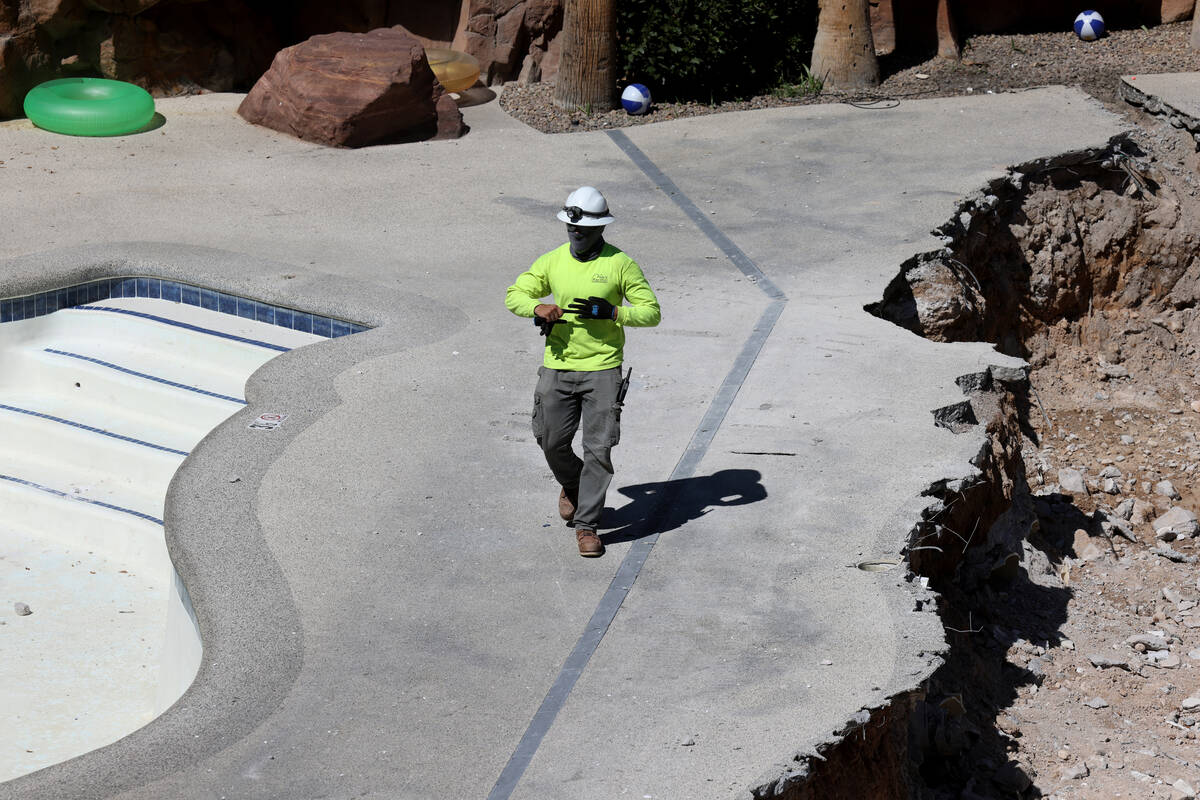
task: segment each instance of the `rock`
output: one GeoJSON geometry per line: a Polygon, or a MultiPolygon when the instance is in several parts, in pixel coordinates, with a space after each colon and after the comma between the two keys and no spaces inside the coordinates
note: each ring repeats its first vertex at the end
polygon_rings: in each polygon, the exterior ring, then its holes
{"type": "Polygon", "coordinates": [[[992,780],[1001,787],[1017,792],[1024,792],[1032,783],[1032,778],[1021,765],[1015,762],[1008,762],[993,773],[992,780]]]}
{"type": "Polygon", "coordinates": [[[1178,779],[1172,785],[1172,800],[1191,800],[1196,797],[1196,791],[1186,780],[1178,779]]]}
{"type": "Polygon", "coordinates": [[[1114,512],[1114,515],[1125,521],[1129,521],[1132,515],[1135,501],[1133,498],[1127,498],[1118,504],[1114,512]]]}
{"type": "Polygon", "coordinates": [[[1123,476],[1120,469],[1113,465],[1106,466],[1099,474],[1099,477],[1104,478],[1119,478],[1123,476]]]}
{"type": "Polygon", "coordinates": [[[1161,0],[1160,7],[1159,20],[1164,24],[1186,20],[1193,16],[1196,0],[1161,0]]]}
{"type": "Polygon", "coordinates": [[[1100,548],[1091,538],[1086,531],[1078,528],[1075,532],[1073,542],[1073,551],[1076,558],[1088,562],[1097,560],[1103,556],[1103,552],[1100,548]]]}
{"type": "Polygon", "coordinates": [[[364,34],[338,33],[316,36],[279,52],[271,65],[239,106],[238,113],[247,121],[327,146],[360,147],[378,143],[459,137],[465,129],[456,104],[435,79],[420,42],[401,27],[380,28],[364,34]]]}
{"type": "Polygon", "coordinates": [[[877,56],[892,54],[896,47],[896,34],[892,0],[880,0],[870,4],[870,17],[872,33],[872,40],[877,56]]]}
{"type": "Polygon", "coordinates": [[[1161,495],[1173,500],[1180,500],[1181,496],[1170,480],[1162,480],[1155,484],[1154,489],[1155,494],[1161,495]]]}
{"type": "Polygon", "coordinates": [[[1163,541],[1171,541],[1177,538],[1190,538],[1200,532],[1200,524],[1195,513],[1178,506],[1173,506],[1164,514],[1153,520],[1152,524],[1156,537],[1163,541]]]}
{"type": "Polygon", "coordinates": [[[1181,664],[1181,660],[1178,655],[1165,651],[1155,651],[1148,654],[1148,663],[1152,666],[1163,669],[1173,669],[1178,668],[1181,664]]]}
{"type": "Polygon", "coordinates": [[[935,341],[957,341],[982,335],[981,310],[984,306],[984,298],[958,267],[934,255],[920,256],[886,287],[882,302],[874,307],[873,313],[935,341]]]}
{"type": "Polygon", "coordinates": [[[33,28],[11,31],[7,29],[0,4],[0,118],[10,118],[24,116],[22,102],[30,88],[54,76],[54,64],[50,56],[41,49],[42,42],[33,28]]]}
{"type": "Polygon", "coordinates": [[[1200,661],[1200,648],[1189,651],[1188,656],[1190,659],[1200,661]]]}
{"type": "Polygon", "coordinates": [[[1104,699],[1098,696],[1090,699],[1084,702],[1085,705],[1093,709],[1099,710],[1108,707],[1109,703],[1104,699]]]}
{"type": "Polygon", "coordinates": [[[1138,525],[1143,524],[1150,520],[1157,512],[1152,504],[1137,497],[1134,501],[1133,509],[1129,518],[1129,522],[1134,525],[1138,525]]]}
{"type": "Polygon", "coordinates": [[[1192,696],[1185,699],[1181,702],[1180,709],[1186,711],[1200,709],[1200,697],[1192,696]]]}
{"type": "Polygon", "coordinates": [[[965,708],[963,704],[961,695],[957,694],[953,694],[948,696],[939,703],[939,707],[950,717],[962,717],[965,713],[965,708]]]}
{"type": "Polygon", "coordinates": [[[1113,516],[1107,518],[1102,525],[1106,527],[1106,533],[1118,535],[1127,540],[1133,543],[1139,543],[1137,537],[1130,523],[1118,516],[1113,516]]]}
{"type": "Polygon", "coordinates": [[[1096,368],[1097,373],[1102,380],[1125,378],[1129,378],[1129,373],[1128,369],[1121,365],[1108,363],[1102,360],[1098,360],[1096,368]]]}
{"type": "Polygon", "coordinates": [[[1063,468],[1058,471],[1058,482],[1063,492],[1070,494],[1075,494],[1088,495],[1087,487],[1081,472],[1071,468],[1063,468]]]}
{"type": "Polygon", "coordinates": [[[1134,437],[1126,434],[1120,437],[1120,442],[1124,445],[1129,446],[1135,444],[1136,441],[1134,437]]]}
{"type": "Polygon", "coordinates": [[[1178,605],[1182,599],[1178,592],[1169,587],[1163,587],[1161,591],[1162,598],[1171,603],[1178,605]]]}
{"type": "Polygon", "coordinates": [[[1161,635],[1147,634],[1136,634],[1127,638],[1125,643],[1132,647],[1140,644],[1144,646],[1146,650],[1159,651],[1164,651],[1168,649],[1168,645],[1165,639],[1161,635]]]}
{"type": "Polygon", "coordinates": [[[1088,655],[1089,662],[1098,669],[1113,668],[1119,668],[1128,671],[1132,671],[1128,662],[1124,660],[1097,655],[1088,655]]]}
{"type": "Polygon", "coordinates": [[[1148,551],[1177,563],[1195,564],[1198,560],[1196,556],[1185,554],[1175,550],[1168,545],[1161,546],[1152,548],[1148,551]]]}
{"type": "Polygon", "coordinates": [[[1121,493],[1121,488],[1117,479],[1109,477],[1110,478],[1104,478],[1101,483],[1101,490],[1108,494],[1115,495],[1121,493]]]}
{"type": "Polygon", "coordinates": [[[1090,772],[1088,766],[1081,762],[1073,766],[1065,768],[1061,773],[1061,778],[1065,780],[1078,780],[1089,776],[1090,772]]]}
{"type": "Polygon", "coordinates": [[[27,616],[32,614],[32,611],[28,604],[21,602],[15,602],[14,607],[15,613],[19,616],[27,616]]]}

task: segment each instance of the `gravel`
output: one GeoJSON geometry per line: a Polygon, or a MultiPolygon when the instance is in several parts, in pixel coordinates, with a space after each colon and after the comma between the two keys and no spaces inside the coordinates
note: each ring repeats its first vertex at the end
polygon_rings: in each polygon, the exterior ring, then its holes
{"type": "Polygon", "coordinates": [[[852,93],[828,91],[797,97],[762,95],[747,99],[712,104],[692,103],[655,103],[648,115],[632,116],[621,110],[591,113],[561,109],[554,104],[552,83],[506,84],[500,98],[500,106],[515,118],[540,131],[554,133],[617,128],[715,113],[822,103],[851,103],[876,107],[914,99],[1012,91],[1048,85],[1076,85],[1105,104],[1116,105],[1118,79],[1120,75],[1200,71],[1200,50],[1190,49],[1191,20],[1156,27],[1113,31],[1096,42],[1082,42],[1072,32],[974,36],[965,41],[961,60],[935,58],[918,64],[900,63],[896,57],[881,58],[882,84],[872,90],[852,93]]]}

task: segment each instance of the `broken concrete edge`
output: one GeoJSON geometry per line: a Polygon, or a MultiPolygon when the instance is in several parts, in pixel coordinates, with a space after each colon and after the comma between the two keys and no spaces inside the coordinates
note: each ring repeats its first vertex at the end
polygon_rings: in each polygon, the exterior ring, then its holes
{"type": "Polygon", "coordinates": [[[1132,76],[1122,76],[1118,84],[1118,93],[1122,99],[1150,114],[1163,117],[1175,128],[1186,129],[1192,136],[1200,149],[1200,118],[1176,107],[1165,101],[1160,97],[1143,91],[1131,82],[1132,76]]]}
{"type": "Polygon", "coordinates": [[[0,798],[61,798],[106,797],[155,782],[217,753],[252,730],[277,710],[299,675],[303,655],[302,626],[285,576],[258,524],[257,502],[265,475],[283,457],[289,445],[343,400],[336,387],[337,376],[358,363],[444,338],[466,323],[455,311],[447,322],[426,311],[437,307],[433,300],[301,267],[204,247],[148,242],[135,242],[51,251],[10,260],[0,265],[0,298],[15,297],[109,277],[142,276],[168,278],[271,303],[379,327],[290,351],[264,364],[246,383],[247,406],[214,429],[198,444],[170,482],[166,501],[165,536],[169,554],[192,602],[204,650],[198,674],[183,696],[160,716],[113,743],[0,785],[0,798]],[[288,412],[287,423],[265,435],[246,427],[259,413],[288,412]]]}
{"type": "MultiPolygon", "coordinates": [[[[945,270],[958,285],[960,291],[956,301],[971,307],[972,315],[959,315],[959,326],[964,325],[988,305],[988,294],[975,271],[956,256],[972,234],[984,235],[976,221],[997,215],[1022,200],[1039,177],[1054,172],[1101,168],[1126,178],[1132,191],[1156,191],[1157,185],[1150,176],[1151,166],[1138,156],[1139,150],[1127,131],[1111,136],[1104,145],[1036,159],[1009,167],[1005,171],[959,201],[945,223],[930,232],[943,245],[938,249],[919,252],[905,260],[878,300],[863,307],[868,314],[888,320],[921,336],[942,341],[974,341],[980,333],[968,327],[947,326],[933,337],[925,330],[916,306],[912,302],[912,276],[929,267],[945,270]]],[[[965,409],[934,410],[939,426],[953,430],[963,422],[958,417],[965,409]]]]}
{"type": "MultiPolygon", "coordinates": [[[[861,709],[835,734],[836,740],[809,752],[795,755],[794,762],[781,768],[780,775],[751,789],[749,796],[755,800],[774,798],[784,800],[827,800],[841,797],[872,798],[876,799],[908,797],[911,783],[907,755],[910,719],[925,694],[920,688],[891,697],[886,703],[861,709]]],[[[935,668],[942,664],[939,658],[935,668]]]]}
{"type": "Polygon", "coordinates": [[[943,646],[937,651],[917,653],[925,664],[909,674],[910,686],[856,712],[825,743],[795,754],[789,763],[779,765],[750,789],[749,796],[756,799],[814,800],[833,797],[911,797],[917,760],[908,739],[915,715],[925,699],[927,682],[943,664],[950,648],[939,612],[942,597],[928,587],[931,575],[952,576],[969,558],[985,573],[1014,569],[1010,556],[1021,551],[1021,543],[1032,529],[1032,516],[1021,509],[1029,497],[1021,460],[1018,399],[1028,388],[1028,367],[992,365],[981,372],[964,374],[956,382],[964,393],[971,418],[982,420],[956,432],[982,434],[979,451],[962,474],[933,481],[922,494],[928,501],[909,530],[903,554],[908,573],[903,580],[912,613],[932,615],[943,630],[943,646]],[[981,531],[972,530],[966,540],[939,517],[956,506],[959,518],[979,512],[990,518],[981,531]],[[933,550],[950,556],[942,559],[914,558],[913,553],[933,550]],[[949,545],[963,541],[961,550],[949,545]]]}
{"type": "Polygon", "coordinates": [[[960,202],[947,222],[931,231],[932,236],[939,238],[945,247],[940,250],[914,255],[906,264],[915,263],[920,257],[952,256],[952,245],[971,233],[971,223],[977,216],[993,213],[1025,192],[1030,178],[1045,173],[1074,167],[1087,163],[1111,162],[1110,169],[1121,170],[1123,161],[1135,159],[1137,148],[1129,131],[1111,136],[1104,146],[1071,151],[1051,157],[1040,158],[1007,168],[1002,175],[991,180],[983,187],[968,195],[960,202]]]}
{"type": "MultiPolygon", "coordinates": [[[[980,435],[980,448],[962,474],[933,481],[920,496],[928,499],[910,526],[902,554],[906,568],[907,599],[915,613],[938,614],[941,596],[928,588],[930,579],[960,580],[959,567],[971,560],[969,583],[1013,573],[1022,565],[1024,542],[1032,531],[1034,519],[1021,453],[1021,419],[1028,409],[1029,366],[994,365],[956,379],[965,399],[931,411],[933,424],[959,434],[980,435]],[[978,521],[971,529],[959,524],[972,516],[978,521]]],[[[927,682],[944,662],[950,647],[948,642],[939,650],[922,654],[928,659],[923,669],[910,675],[911,688],[893,692],[884,701],[861,708],[823,743],[796,753],[791,760],[768,771],[749,791],[749,797],[804,800],[836,796],[905,797],[911,784],[916,762],[907,742],[911,718],[925,698],[927,682]]],[[[923,260],[953,257],[953,245],[971,233],[971,221],[1018,198],[1026,189],[1029,176],[1106,160],[1114,170],[1123,169],[1122,160],[1134,160],[1129,133],[1112,136],[1104,146],[1076,150],[1015,165],[960,201],[948,221],[931,232],[943,242],[943,249],[916,254],[902,264],[897,281],[923,260]]],[[[982,295],[982,286],[963,264],[963,286],[970,280],[982,295]]],[[[871,314],[877,304],[863,307],[871,314]]]]}

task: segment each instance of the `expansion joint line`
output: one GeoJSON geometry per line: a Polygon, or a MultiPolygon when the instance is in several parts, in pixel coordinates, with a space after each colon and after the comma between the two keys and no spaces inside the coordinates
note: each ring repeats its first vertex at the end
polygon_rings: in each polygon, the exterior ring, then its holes
{"type": "Polygon", "coordinates": [[[541,743],[624,601],[658,539],[664,517],[672,506],[680,481],[693,477],[787,302],[787,296],[621,131],[607,131],[608,136],[684,213],[724,254],[730,262],[771,300],[761,315],[715,395],[669,478],[668,484],[672,489],[661,496],[647,523],[647,535],[633,541],[611,582],[490,793],[487,800],[509,800],[541,743]]]}

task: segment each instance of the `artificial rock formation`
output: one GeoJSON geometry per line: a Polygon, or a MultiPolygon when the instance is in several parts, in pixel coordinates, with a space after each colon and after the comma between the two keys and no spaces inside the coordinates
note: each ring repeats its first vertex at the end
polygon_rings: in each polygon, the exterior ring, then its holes
{"type": "Polygon", "coordinates": [[[459,137],[465,130],[456,104],[436,80],[426,58],[423,44],[401,27],[375,29],[367,33],[337,33],[318,36],[278,52],[269,70],[261,77],[239,107],[238,113],[248,121],[310,141],[331,146],[359,147],[378,143],[459,137]]]}
{"type": "Polygon", "coordinates": [[[449,47],[467,52],[480,62],[483,81],[491,86],[511,80],[535,81],[552,78],[557,67],[563,0],[342,0],[334,4],[325,0],[0,0],[0,119],[22,116],[23,96],[37,83],[57,77],[100,76],[138,83],[158,97],[202,91],[247,91],[270,65],[277,51],[316,35],[337,32],[362,33],[379,28],[401,25],[427,47],[449,47]]]}

